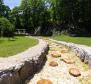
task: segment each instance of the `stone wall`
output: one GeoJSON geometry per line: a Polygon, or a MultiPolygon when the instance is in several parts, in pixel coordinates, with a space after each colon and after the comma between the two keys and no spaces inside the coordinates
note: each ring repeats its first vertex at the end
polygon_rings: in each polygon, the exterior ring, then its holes
{"type": "Polygon", "coordinates": [[[77,53],[75,54],[78,54],[82,62],[83,61],[85,63],[89,64],[89,65],[91,69],[91,47],[83,45],[82,45],[71,43],[66,42],[62,41],[58,41],[51,39],[53,41],[59,44],[65,45],[66,46],[72,49],[77,53]]]}
{"type": "Polygon", "coordinates": [[[32,76],[42,68],[44,63],[45,63],[46,59],[46,55],[48,51],[48,44],[42,40],[40,38],[39,43],[39,44],[21,53],[14,56],[11,56],[7,58],[0,58],[0,84],[23,84],[27,77],[28,78],[30,76],[32,76]]]}

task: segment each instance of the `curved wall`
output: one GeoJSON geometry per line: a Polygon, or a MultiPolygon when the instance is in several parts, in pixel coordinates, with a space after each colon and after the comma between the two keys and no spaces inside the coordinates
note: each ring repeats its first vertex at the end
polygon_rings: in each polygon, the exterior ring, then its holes
{"type": "Polygon", "coordinates": [[[77,53],[75,54],[78,54],[82,62],[83,61],[85,63],[89,64],[90,69],[91,67],[91,47],[83,45],[82,45],[71,43],[66,42],[62,41],[58,41],[51,39],[53,41],[59,44],[65,45],[66,46],[72,49],[77,53]]]}
{"type": "Polygon", "coordinates": [[[19,54],[6,58],[0,58],[0,84],[23,84],[27,77],[28,78],[30,76],[32,76],[42,68],[44,63],[45,63],[46,59],[46,55],[48,51],[48,44],[42,40],[40,38],[39,43],[39,44],[19,54]]]}

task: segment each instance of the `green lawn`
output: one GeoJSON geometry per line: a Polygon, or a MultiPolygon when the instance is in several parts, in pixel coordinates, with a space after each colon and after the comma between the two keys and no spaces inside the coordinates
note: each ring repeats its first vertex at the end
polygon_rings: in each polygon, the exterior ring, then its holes
{"type": "Polygon", "coordinates": [[[22,52],[30,47],[31,47],[37,44],[38,42],[38,40],[31,38],[26,37],[22,36],[24,37],[15,37],[15,39],[9,40],[7,39],[9,38],[0,38],[0,57],[6,57],[14,55],[18,53],[22,52]]]}
{"type": "Polygon", "coordinates": [[[52,38],[56,40],[62,41],[71,42],[78,44],[87,45],[87,46],[91,46],[91,38],[89,37],[73,37],[62,35],[58,35],[60,36],[53,36],[52,38]]]}

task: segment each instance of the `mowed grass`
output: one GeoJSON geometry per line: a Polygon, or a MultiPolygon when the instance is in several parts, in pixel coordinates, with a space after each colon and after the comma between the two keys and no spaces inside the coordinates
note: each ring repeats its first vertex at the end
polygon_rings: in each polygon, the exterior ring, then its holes
{"type": "Polygon", "coordinates": [[[91,37],[72,37],[64,35],[60,35],[58,36],[53,36],[52,38],[56,40],[68,42],[70,42],[83,45],[91,46],[91,37]]]}
{"type": "Polygon", "coordinates": [[[7,38],[0,38],[0,57],[6,57],[14,55],[24,51],[29,48],[37,44],[38,44],[38,40],[37,39],[25,37],[24,36],[22,37],[15,37],[14,39],[10,40],[7,38]]]}

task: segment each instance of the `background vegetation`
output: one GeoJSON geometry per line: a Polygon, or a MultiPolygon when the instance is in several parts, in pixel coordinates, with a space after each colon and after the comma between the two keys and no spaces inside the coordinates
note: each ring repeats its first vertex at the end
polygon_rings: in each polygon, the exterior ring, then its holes
{"type": "Polygon", "coordinates": [[[3,0],[0,0],[0,17],[4,17],[8,19],[10,22],[10,23],[14,25],[15,29],[26,29],[27,32],[32,35],[46,35],[61,34],[61,32],[63,32],[72,36],[91,36],[91,0],[23,0],[21,1],[21,5],[18,7],[13,8],[15,9],[10,9],[8,6],[4,5],[3,0]]]}
{"type": "Polygon", "coordinates": [[[2,38],[5,37],[14,37],[17,29],[26,29],[26,32],[31,35],[52,36],[53,36],[54,39],[59,40],[67,41],[68,42],[72,42],[80,44],[83,44],[91,46],[91,39],[89,38],[78,38],[77,36],[91,36],[91,0],[21,0],[21,2],[20,6],[15,7],[12,9],[11,9],[7,6],[4,4],[3,0],[0,0],[0,37],[1,35],[0,42],[0,56],[7,56],[16,54],[37,43],[37,41],[35,40],[22,37],[13,41],[11,40],[13,39],[7,40],[7,38],[2,38]],[[76,36],[77,37],[75,38],[71,37],[62,35],[60,37],[60,33],[61,34],[64,34],[72,36],[76,36]],[[55,35],[59,35],[59,36],[54,36],[55,35]]]}

